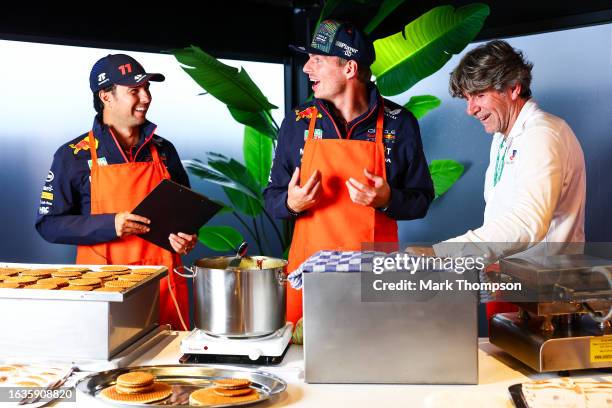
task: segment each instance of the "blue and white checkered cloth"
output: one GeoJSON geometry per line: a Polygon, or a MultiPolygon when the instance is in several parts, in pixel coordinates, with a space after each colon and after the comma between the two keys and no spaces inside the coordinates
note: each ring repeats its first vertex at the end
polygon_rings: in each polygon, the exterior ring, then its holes
{"type": "MultiPolygon", "coordinates": [[[[323,250],[315,253],[303,263],[293,272],[288,275],[288,280],[291,286],[295,289],[301,289],[303,285],[303,273],[345,272],[349,273],[354,272],[372,271],[373,265],[373,259],[380,256],[385,257],[391,255],[385,252],[367,251],[343,251],[323,250]]],[[[494,293],[481,289],[480,294],[481,302],[487,302],[495,299],[494,293]]],[[[479,282],[491,282],[484,271],[479,271],[479,282]]]]}
{"type": "Polygon", "coordinates": [[[301,289],[303,283],[302,278],[302,273],[319,272],[360,272],[364,270],[372,270],[373,262],[373,257],[389,255],[383,252],[365,251],[341,251],[323,250],[315,253],[303,263],[293,272],[288,277],[291,286],[296,289],[301,289]]]}

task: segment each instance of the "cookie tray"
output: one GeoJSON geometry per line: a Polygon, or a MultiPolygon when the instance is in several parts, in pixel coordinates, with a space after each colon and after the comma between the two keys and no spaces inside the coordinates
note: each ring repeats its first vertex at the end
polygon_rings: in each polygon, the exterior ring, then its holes
{"type": "MultiPolygon", "coordinates": [[[[159,282],[167,273],[167,267],[159,266],[160,270],[123,292],[98,292],[22,289],[0,289],[0,325],[0,350],[14,358],[26,357],[30,360],[34,357],[47,361],[70,362],[81,360],[108,360],[125,348],[158,326],[159,316],[159,282]]],[[[0,263],[1,267],[47,268],[56,268],[73,265],[28,264],[0,263]]],[[[99,265],[91,265],[92,269],[96,269],[99,265]]],[[[134,269],[139,267],[129,266],[134,269]]]]}
{"type": "Polygon", "coordinates": [[[189,394],[198,389],[212,386],[212,380],[223,378],[236,378],[247,379],[251,381],[251,387],[257,390],[260,394],[260,399],[256,401],[217,405],[213,407],[230,407],[254,404],[271,398],[285,391],[286,383],[276,376],[262,371],[227,366],[187,365],[158,365],[123,368],[106,371],[90,375],[80,380],[76,386],[79,393],[77,401],[80,401],[83,396],[105,402],[113,406],[126,407],[141,406],[139,407],[162,406],[189,407],[189,394]],[[156,380],[170,384],[173,392],[171,396],[165,400],[149,404],[127,404],[119,402],[110,402],[102,398],[99,394],[104,388],[114,385],[118,376],[131,371],[147,371],[155,376],[156,380]]]}

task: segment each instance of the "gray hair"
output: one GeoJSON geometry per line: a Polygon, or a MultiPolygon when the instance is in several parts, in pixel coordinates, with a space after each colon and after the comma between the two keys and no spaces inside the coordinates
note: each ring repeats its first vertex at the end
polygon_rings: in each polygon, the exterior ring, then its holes
{"type": "Polygon", "coordinates": [[[531,96],[530,86],[532,78],[531,72],[533,64],[525,60],[521,51],[515,49],[506,42],[501,40],[493,40],[474,49],[464,56],[458,65],[451,74],[449,86],[449,92],[454,97],[465,98],[465,96],[491,89],[502,91],[517,84],[521,85],[520,97],[526,99],[531,96]]]}

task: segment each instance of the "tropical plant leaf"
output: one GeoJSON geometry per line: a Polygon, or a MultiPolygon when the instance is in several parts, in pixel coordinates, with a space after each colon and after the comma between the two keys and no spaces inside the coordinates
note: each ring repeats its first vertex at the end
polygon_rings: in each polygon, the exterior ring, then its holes
{"type": "MultiPolygon", "coordinates": [[[[207,152],[207,161],[210,167],[226,176],[233,181],[245,187],[254,194],[254,197],[259,198],[261,197],[261,190],[259,185],[243,164],[234,159],[218,153],[212,152],[207,152]]],[[[240,189],[234,189],[240,191],[240,189]]]]}
{"type": "Polygon", "coordinates": [[[183,70],[193,78],[201,87],[223,103],[234,108],[249,112],[268,111],[277,107],[271,104],[258,87],[243,68],[239,70],[223,63],[195,46],[172,50],[171,52],[182,66],[183,70]]]}
{"type": "Polygon", "coordinates": [[[194,159],[192,160],[184,160],[183,163],[188,171],[192,174],[196,176],[214,183],[243,193],[254,198],[260,198],[257,189],[243,184],[240,180],[237,181],[229,177],[223,173],[198,159],[194,159]]]}
{"type": "Polygon", "coordinates": [[[489,7],[484,4],[473,4],[456,9],[451,6],[444,6],[436,7],[405,26],[403,31],[374,42],[377,59],[371,67],[380,91],[384,96],[396,95],[405,91],[422,79],[432,74],[438,70],[450,59],[452,55],[461,52],[469,42],[473,40],[482,27],[486,18],[489,14],[489,7]]]}
{"type": "Polygon", "coordinates": [[[459,162],[452,160],[432,160],[428,167],[433,181],[435,194],[435,199],[442,195],[451,188],[451,186],[462,176],[465,167],[459,162]]]}
{"type": "Polygon", "coordinates": [[[221,206],[221,209],[217,212],[216,216],[217,215],[228,213],[233,213],[234,211],[234,209],[223,202],[224,201],[211,199],[210,200],[221,206]]]}
{"type": "Polygon", "coordinates": [[[421,95],[419,96],[412,96],[408,102],[403,106],[408,110],[413,113],[416,118],[419,119],[421,118],[430,111],[436,108],[441,105],[441,100],[435,96],[429,95],[421,95]]]}
{"type": "Polygon", "coordinates": [[[207,247],[215,251],[221,252],[225,252],[229,251],[234,252],[244,239],[241,233],[232,227],[224,226],[202,226],[198,233],[198,240],[207,247]]]}
{"type": "Polygon", "coordinates": [[[223,187],[224,191],[235,209],[241,213],[248,216],[252,217],[256,217],[262,213],[264,208],[264,204],[263,199],[256,199],[243,193],[242,192],[227,188],[223,187]]]}
{"type": "Polygon", "coordinates": [[[390,14],[400,5],[406,0],[383,0],[375,16],[370,21],[367,25],[364,30],[367,34],[371,34],[378,25],[390,14]]]}
{"type": "Polygon", "coordinates": [[[273,143],[271,139],[253,128],[246,126],[244,132],[244,137],[243,150],[246,168],[259,185],[261,189],[267,186],[272,162],[273,143]]]}
{"type": "Polygon", "coordinates": [[[340,15],[341,16],[347,14],[347,9],[355,12],[355,6],[364,5],[368,3],[372,2],[372,0],[326,0],[319,16],[315,29],[316,29],[323,20],[336,16],[340,15]]]}
{"type": "Polygon", "coordinates": [[[244,165],[235,160],[218,153],[208,152],[208,164],[214,169],[223,174],[235,182],[240,184],[256,195],[246,194],[241,190],[225,187],[223,188],[230,201],[235,209],[244,214],[250,216],[256,216],[262,213],[264,207],[263,198],[259,184],[244,165]]]}
{"type": "Polygon", "coordinates": [[[254,112],[244,111],[228,106],[228,108],[233,118],[240,123],[253,128],[264,135],[275,141],[277,138],[278,130],[268,114],[263,111],[254,112]]]}

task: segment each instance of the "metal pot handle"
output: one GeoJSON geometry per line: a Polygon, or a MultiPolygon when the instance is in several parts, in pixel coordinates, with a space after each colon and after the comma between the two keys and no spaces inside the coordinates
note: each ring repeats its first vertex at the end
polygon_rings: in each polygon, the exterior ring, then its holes
{"type": "Polygon", "coordinates": [[[185,266],[182,265],[177,268],[174,268],[173,271],[178,275],[182,277],[189,278],[195,278],[197,274],[197,269],[193,269],[189,267],[185,266]],[[178,271],[182,269],[191,272],[191,274],[190,275],[181,273],[178,271]]]}
{"type": "MultiPolygon", "coordinates": [[[[597,314],[588,307],[587,308],[588,312],[592,319],[600,324],[612,319],[612,305],[609,309],[607,315],[603,316],[597,314]]],[[[597,272],[603,275],[607,279],[609,287],[612,289],[612,280],[610,272],[604,267],[599,266],[592,268],[592,272],[597,272]]],[[[589,305],[585,303],[585,307],[589,305]]]]}

